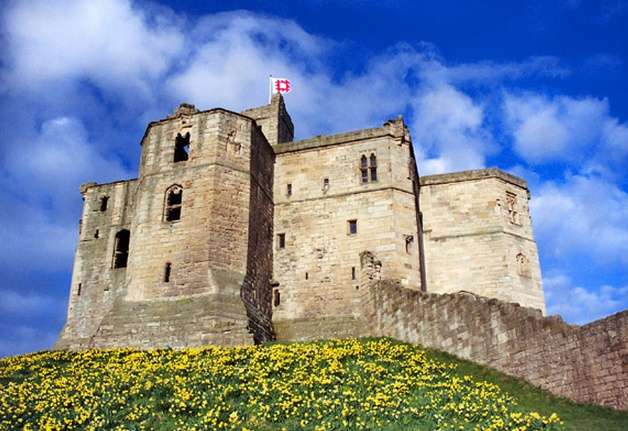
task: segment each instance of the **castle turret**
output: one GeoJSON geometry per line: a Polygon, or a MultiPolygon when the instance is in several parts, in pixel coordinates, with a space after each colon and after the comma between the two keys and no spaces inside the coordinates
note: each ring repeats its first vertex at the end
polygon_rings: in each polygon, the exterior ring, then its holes
{"type": "Polygon", "coordinates": [[[281,94],[276,94],[272,96],[270,104],[259,107],[246,110],[242,112],[242,114],[254,119],[261,128],[263,133],[268,141],[272,145],[292,141],[294,137],[294,127],[290,116],[286,109],[284,100],[281,94]]]}

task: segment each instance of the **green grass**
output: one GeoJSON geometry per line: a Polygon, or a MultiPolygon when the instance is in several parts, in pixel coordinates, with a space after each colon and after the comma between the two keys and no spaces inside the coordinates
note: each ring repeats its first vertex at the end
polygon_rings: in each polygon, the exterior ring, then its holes
{"type": "Polygon", "coordinates": [[[515,398],[518,404],[524,409],[535,410],[544,415],[548,415],[552,413],[557,413],[565,424],[565,429],[569,431],[628,431],[628,412],[622,412],[607,408],[591,405],[578,404],[565,398],[555,396],[524,381],[514,378],[492,369],[456,357],[444,352],[426,349],[427,356],[433,360],[455,364],[458,373],[470,375],[477,379],[497,384],[503,391],[508,393],[515,398]]]}
{"type": "Polygon", "coordinates": [[[0,359],[0,430],[168,430],[307,430],[460,431],[545,430],[628,431],[628,413],[592,406],[576,404],[501,373],[447,354],[387,339],[368,338],[357,340],[333,340],[308,343],[273,343],[257,347],[235,348],[206,347],[194,349],[138,351],[127,349],[75,352],[50,352],[0,359]],[[557,422],[553,413],[557,413],[564,425],[557,422]]]}

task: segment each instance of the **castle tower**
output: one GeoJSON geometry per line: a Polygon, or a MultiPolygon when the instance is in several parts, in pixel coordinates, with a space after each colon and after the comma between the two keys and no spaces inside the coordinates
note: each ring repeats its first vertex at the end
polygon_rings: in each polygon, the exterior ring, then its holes
{"type": "Polygon", "coordinates": [[[270,281],[272,274],[272,229],[273,211],[272,192],[274,157],[272,149],[254,120],[243,115],[221,109],[200,112],[191,105],[182,104],[169,118],[149,124],[142,141],[139,179],[112,185],[88,185],[84,186],[85,204],[83,220],[89,231],[84,234],[77,251],[68,321],[59,345],[64,346],[64,339],[80,339],[83,344],[98,346],[123,345],[177,346],[212,343],[225,344],[243,344],[272,338],[270,281]],[[103,198],[109,198],[105,210],[93,210],[103,198]],[[90,232],[100,228],[106,236],[92,239],[90,232]]]}

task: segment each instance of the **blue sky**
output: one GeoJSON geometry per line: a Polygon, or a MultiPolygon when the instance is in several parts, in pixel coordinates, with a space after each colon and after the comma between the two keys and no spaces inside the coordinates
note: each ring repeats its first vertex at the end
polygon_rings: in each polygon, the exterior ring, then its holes
{"type": "Polygon", "coordinates": [[[374,126],[403,113],[412,133],[421,174],[496,166],[527,178],[532,192],[531,210],[541,258],[548,312],[561,314],[569,323],[585,323],[628,307],[628,2],[619,0],[417,2],[413,1],[313,1],[151,2],[120,0],[60,1],[23,1],[4,2],[0,14],[0,127],[3,136],[0,154],[0,243],[0,356],[50,348],[63,325],[81,207],[79,183],[136,177],[141,137],[148,122],[165,116],[182,100],[204,109],[219,106],[234,110],[265,104],[268,74],[291,78],[295,88],[286,98],[299,137],[374,126]]]}

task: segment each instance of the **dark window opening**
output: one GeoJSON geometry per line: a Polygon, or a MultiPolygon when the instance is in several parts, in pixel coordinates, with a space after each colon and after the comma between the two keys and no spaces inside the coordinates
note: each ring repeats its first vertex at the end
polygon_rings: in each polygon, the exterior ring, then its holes
{"type": "Polygon", "coordinates": [[[78,283],[77,290],[77,296],[80,296],[81,294],[82,288],[82,284],[80,283],[78,283]]]}
{"type": "Polygon", "coordinates": [[[101,212],[105,212],[107,209],[109,197],[107,196],[103,196],[105,197],[101,197],[100,202],[100,210],[101,212]]]}
{"type": "Polygon", "coordinates": [[[368,173],[367,156],[363,155],[360,160],[360,164],[361,180],[362,183],[367,183],[368,181],[368,173]]]}
{"type": "Polygon", "coordinates": [[[305,275],[305,280],[308,280],[309,276],[308,272],[306,272],[305,275]]]}
{"type": "Polygon", "coordinates": [[[124,229],[117,233],[115,237],[114,248],[114,253],[113,268],[123,268],[127,267],[128,255],[129,251],[130,233],[128,230],[124,229]]]}
{"type": "Polygon", "coordinates": [[[164,282],[168,283],[169,281],[170,283],[171,269],[171,263],[167,262],[169,263],[166,263],[164,271],[164,282]]]}
{"type": "Polygon", "coordinates": [[[411,254],[414,240],[414,236],[412,235],[406,235],[405,238],[405,249],[407,254],[411,254]]]}
{"type": "Polygon", "coordinates": [[[377,181],[377,162],[376,157],[374,153],[371,153],[369,160],[370,166],[370,180],[373,181],[377,181]]]}
{"type": "Polygon", "coordinates": [[[288,197],[292,196],[292,184],[287,184],[287,188],[286,193],[288,197]]]}
{"type": "Polygon", "coordinates": [[[285,233],[282,233],[278,234],[278,247],[281,249],[285,248],[285,233]]]}
{"type": "Polygon", "coordinates": [[[329,178],[324,178],[323,181],[323,187],[322,185],[323,192],[327,192],[329,189],[330,185],[329,178]]]}
{"type": "Polygon", "coordinates": [[[167,221],[175,221],[180,220],[181,216],[182,204],[182,190],[181,186],[173,185],[166,192],[165,219],[167,221]]]}
{"type": "Polygon", "coordinates": [[[94,234],[94,238],[96,239],[99,238],[99,230],[97,229],[94,234]]]}
{"type": "Polygon", "coordinates": [[[275,307],[279,306],[280,304],[280,294],[279,290],[275,289],[273,292],[273,302],[275,307]]]}
{"type": "Polygon", "coordinates": [[[348,231],[349,235],[353,235],[357,234],[357,220],[349,220],[348,223],[348,231]]]}
{"type": "Polygon", "coordinates": [[[356,269],[357,268],[353,267],[351,269],[351,276],[352,280],[355,280],[356,278],[356,269]]]}
{"type": "Polygon", "coordinates": [[[190,134],[188,131],[183,137],[179,132],[175,140],[175,145],[174,162],[186,161],[189,159],[190,139],[190,134]]]}

